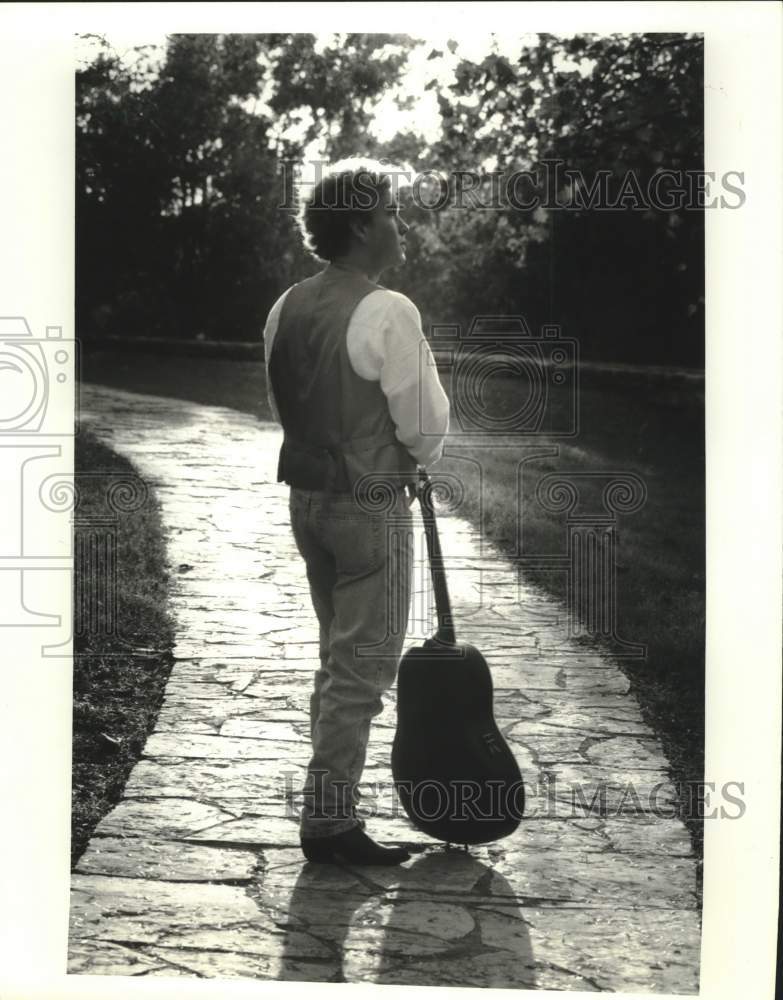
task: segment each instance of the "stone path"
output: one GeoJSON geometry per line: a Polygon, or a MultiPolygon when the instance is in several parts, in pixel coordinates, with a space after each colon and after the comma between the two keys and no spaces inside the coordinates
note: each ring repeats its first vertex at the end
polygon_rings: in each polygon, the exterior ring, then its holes
{"type": "MultiPolygon", "coordinates": [[[[411,862],[399,868],[342,868],[305,864],[297,845],[297,792],[308,757],[307,705],[319,639],[305,576],[288,527],[287,487],[274,482],[281,429],[238,412],[84,385],[81,394],[81,419],[95,434],[134,462],[162,501],[175,584],[176,658],[158,723],[128,781],[123,800],[100,823],[72,878],[69,972],[76,973],[553,989],[697,993],[700,938],[695,862],[684,825],[660,814],[673,796],[660,743],[644,722],[621,671],[569,641],[558,604],[517,580],[514,567],[483,540],[455,515],[438,518],[460,638],[481,648],[493,670],[497,722],[516,754],[528,788],[528,814],[513,837],[463,853],[415,833],[390,794],[389,753],[396,720],[393,691],[374,727],[363,785],[376,814],[367,827],[378,839],[396,838],[418,849],[411,862]],[[599,788],[607,795],[601,816],[590,802],[599,788]]],[[[410,642],[431,633],[424,540],[415,504],[419,540],[410,642]]]]}

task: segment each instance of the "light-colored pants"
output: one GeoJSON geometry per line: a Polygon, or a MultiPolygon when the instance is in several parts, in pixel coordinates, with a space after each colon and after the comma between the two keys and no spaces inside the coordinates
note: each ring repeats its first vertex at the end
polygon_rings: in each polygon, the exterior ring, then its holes
{"type": "Polygon", "coordinates": [[[300,833],[307,837],[332,836],[364,823],[356,816],[357,788],[365,763],[371,720],[383,710],[382,695],[395,681],[407,628],[413,575],[413,543],[411,499],[404,489],[389,491],[386,502],[377,503],[374,511],[350,494],[333,494],[327,507],[325,493],[291,487],[289,506],[291,525],[297,547],[305,562],[313,606],[319,622],[320,660],[310,701],[312,755],[305,784],[300,833]]]}

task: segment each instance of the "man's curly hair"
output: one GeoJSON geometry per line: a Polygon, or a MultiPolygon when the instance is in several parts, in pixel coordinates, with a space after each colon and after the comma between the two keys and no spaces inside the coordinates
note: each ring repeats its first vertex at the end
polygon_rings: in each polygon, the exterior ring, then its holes
{"type": "Polygon", "coordinates": [[[331,165],[307,194],[301,197],[296,222],[306,248],[315,256],[328,262],[346,253],[350,248],[352,236],[350,225],[352,221],[366,216],[378,204],[386,189],[391,188],[395,193],[410,175],[403,167],[361,156],[353,156],[331,165]]]}

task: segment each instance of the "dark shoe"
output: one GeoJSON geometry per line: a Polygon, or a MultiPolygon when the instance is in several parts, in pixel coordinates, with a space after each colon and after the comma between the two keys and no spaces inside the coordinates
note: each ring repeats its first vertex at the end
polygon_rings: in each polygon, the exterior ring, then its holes
{"type": "Polygon", "coordinates": [[[324,863],[341,863],[359,865],[394,865],[409,860],[410,856],[407,850],[400,847],[386,848],[376,843],[359,827],[355,827],[332,837],[301,838],[302,851],[308,861],[324,863]]]}

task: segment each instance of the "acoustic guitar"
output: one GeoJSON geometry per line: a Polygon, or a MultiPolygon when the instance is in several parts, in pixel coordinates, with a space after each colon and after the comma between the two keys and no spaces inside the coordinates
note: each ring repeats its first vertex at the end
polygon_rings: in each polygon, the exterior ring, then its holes
{"type": "Polygon", "coordinates": [[[495,841],[516,831],[525,809],[525,790],[518,764],[494,720],[492,675],[484,657],[472,644],[457,643],[432,499],[433,485],[425,469],[419,467],[418,497],[422,511],[438,621],[437,633],[422,644],[408,649],[400,662],[397,683],[397,721],[391,760],[394,783],[405,812],[418,830],[446,843],[477,844],[495,841]]]}

